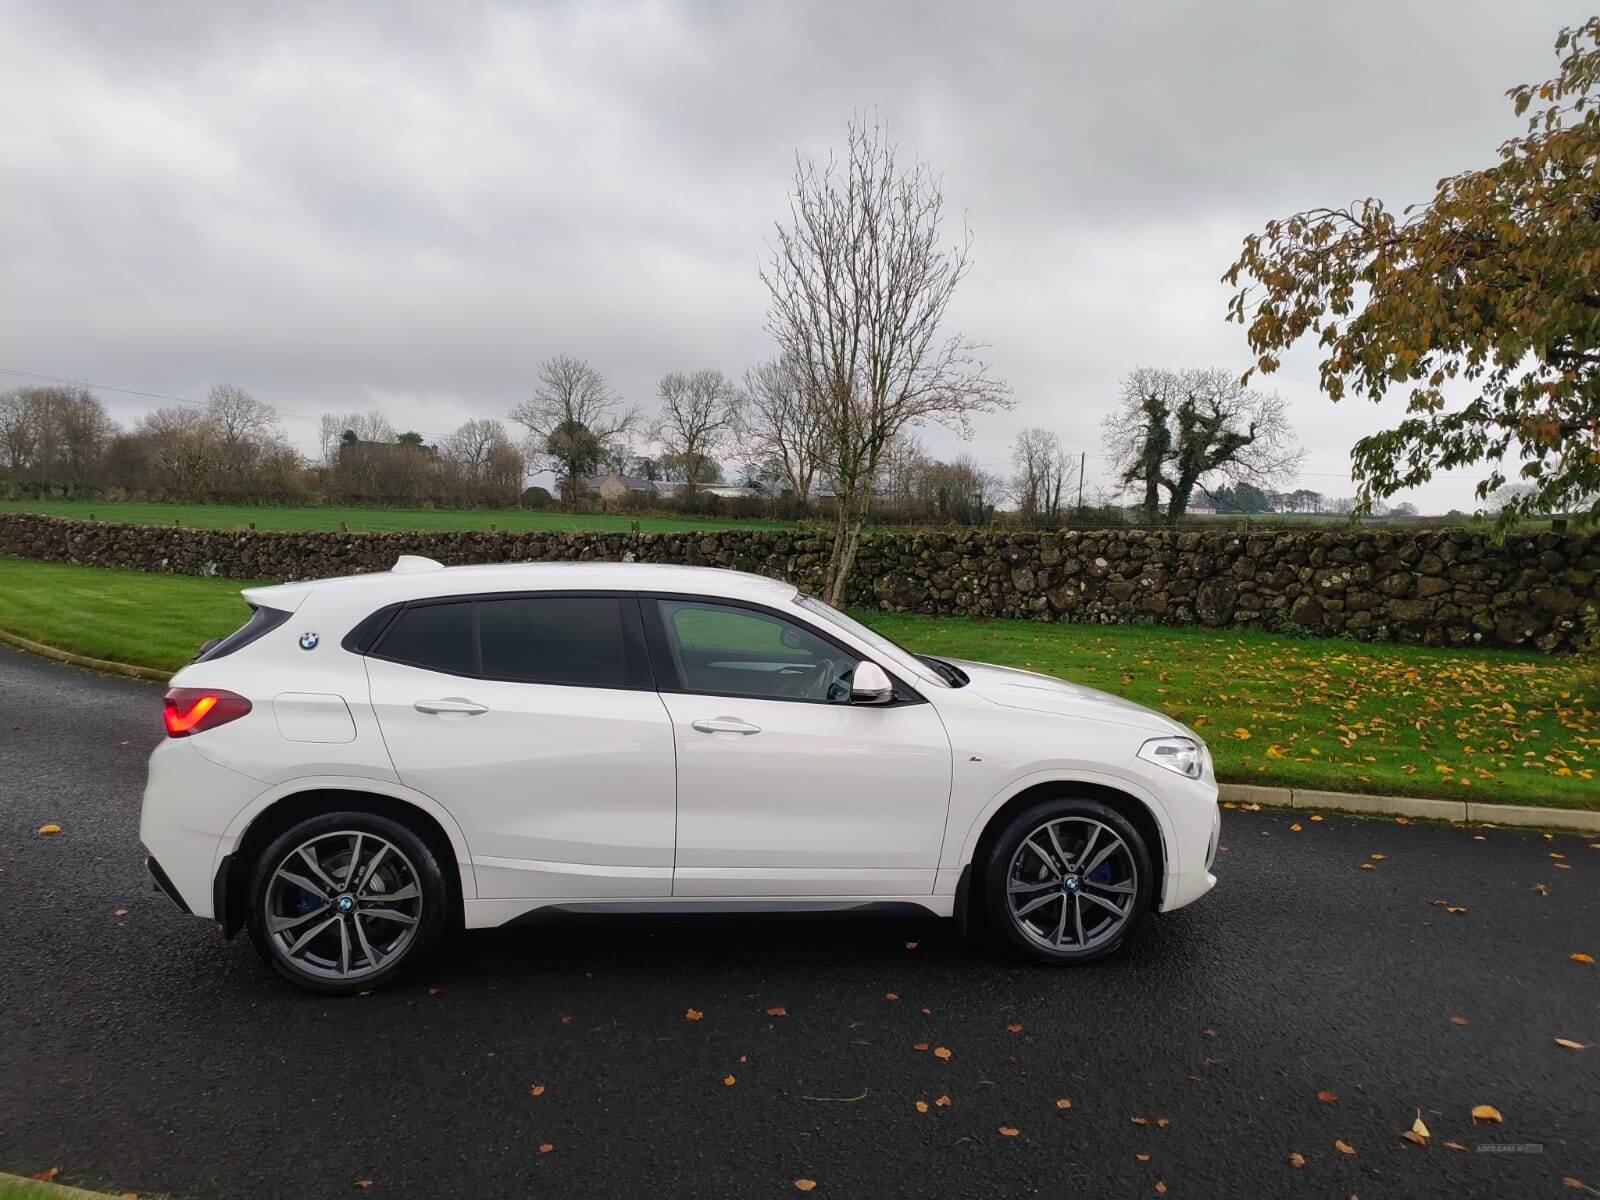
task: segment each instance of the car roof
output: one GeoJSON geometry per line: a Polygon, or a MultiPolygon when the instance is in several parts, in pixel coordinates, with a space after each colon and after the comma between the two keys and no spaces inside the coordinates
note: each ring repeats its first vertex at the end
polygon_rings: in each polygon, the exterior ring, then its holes
{"type": "Polygon", "coordinates": [[[394,570],[242,589],[244,597],[251,605],[293,611],[310,596],[377,606],[403,601],[461,594],[549,590],[657,591],[681,594],[702,594],[769,603],[788,603],[798,591],[794,585],[755,574],[719,568],[660,564],[601,562],[561,562],[507,563],[444,567],[430,560],[404,556],[394,570]]]}

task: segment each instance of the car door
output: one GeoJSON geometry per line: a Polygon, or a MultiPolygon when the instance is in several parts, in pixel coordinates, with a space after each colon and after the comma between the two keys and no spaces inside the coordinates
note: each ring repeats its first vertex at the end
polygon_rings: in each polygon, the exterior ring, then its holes
{"type": "Polygon", "coordinates": [[[874,897],[924,895],[932,890],[947,812],[951,778],[950,743],[935,708],[898,680],[895,701],[879,705],[850,704],[850,680],[861,656],[803,621],[766,608],[722,600],[664,596],[642,602],[658,686],[671,719],[677,752],[678,812],[674,896],[831,896],[874,897]]]}
{"type": "Polygon", "coordinates": [[[399,779],[445,806],[459,823],[470,849],[481,898],[649,897],[670,895],[675,815],[674,748],[670,720],[650,678],[637,599],[611,594],[538,593],[429,601],[408,605],[395,616],[367,658],[372,702],[399,779]]]}

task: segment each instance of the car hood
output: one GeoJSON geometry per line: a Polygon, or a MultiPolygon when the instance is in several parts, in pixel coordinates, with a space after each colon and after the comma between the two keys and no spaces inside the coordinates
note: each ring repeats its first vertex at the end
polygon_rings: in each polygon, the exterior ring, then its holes
{"type": "Polygon", "coordinates": [[[983,663],[947,659],[968,675],[970,688],[985,699],[1002,706],[1079,718],[1106,721],[1151,730],[1157,733],[1195,736],[1184,725],[1157,711],[1109,693],[1039,673],[983,663]]]}

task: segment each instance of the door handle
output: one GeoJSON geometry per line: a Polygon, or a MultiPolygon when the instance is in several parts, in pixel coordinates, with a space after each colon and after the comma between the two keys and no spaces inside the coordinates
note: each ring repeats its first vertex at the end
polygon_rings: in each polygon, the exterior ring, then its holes
{"type": "Polygon", "coordinates": [[[695,730],[706,733],[717,733],[722,732],[748,735],[760,733],[760,727],[735,717],[720,717],[699,719],[692,722],[692,726],[695,730]]]}
{"type": "Polygon", "coordinates": [[[443,699],[416,701],[413,708],[420,713],[440,715],[447,714],[457,714],[469,716],[480,715],[488,711],[487,707],[465,699],[457,698],[445,698],[443,699]]]}

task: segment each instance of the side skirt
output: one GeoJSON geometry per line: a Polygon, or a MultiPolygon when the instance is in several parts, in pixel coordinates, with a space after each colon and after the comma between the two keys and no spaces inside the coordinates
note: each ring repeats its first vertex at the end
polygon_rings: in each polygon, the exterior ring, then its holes
{"type": "Polygon", "coordinates": [[[570,918],[616,916],[801,915],[840,914],[912,917],[950,917],[951,898],[930,896],[924,899],[818,898],[720,898],[612,900],[478,900],[465,902],[465,924],[467,928],[517,927],[570,918]]]}

